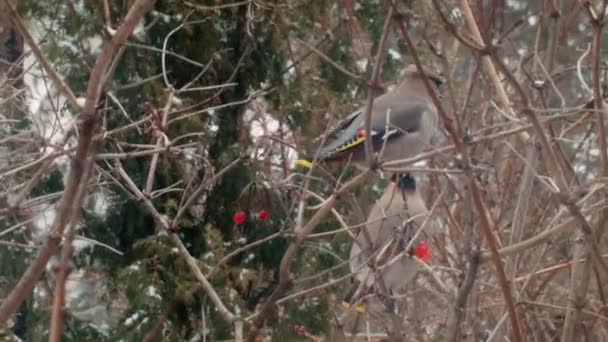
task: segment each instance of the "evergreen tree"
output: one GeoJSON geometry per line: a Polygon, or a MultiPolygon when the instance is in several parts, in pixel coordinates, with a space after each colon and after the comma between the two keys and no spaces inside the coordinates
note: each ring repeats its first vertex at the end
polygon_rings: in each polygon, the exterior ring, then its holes
{"type": "MultiPolygon", "coordinates": [[[[541,116],[571,192],[586,198],[567,198],[583,213],[575,217],[593,222],[594,236],[602,249],[601,222],[608,214],[584,199],[606,200],[593,185],[605,177],[600,116],[587,133],[580,130],[603,106],[595,91],[606,75],[578,62],[600,60],[605,36],[598,29],[604,17],[588,21],[589,4],[536,5],[523,1],[477,2],[474,12],[484,40],[498,47],[477,52],[459,2],[395,1],[400,14],[387,19],[391,1],[277,1],[157,0],[112,58],[98,103],[92,150],[93,160],[83,201],[74,206],[75,249],[66,288],[62,341],[162,340],[166,341],[235,340],[235,323],[227,321],[176,240],[182,243],[229,312],[246,321],[245,332],[254,331],[251,323],[281,284],[280,267],[298,224],[306,224],[323,202],[359,171],[339,165],[308,174],[294,165],[296,155],[316,152],[323,132],[366,101],[375,62],[382,64],[379,93],[399,77],[399,70],[415,59],[396,23],[403,24],[415,41],[416,54],[426,66],[441,66],[449,82],[444,104],[471,156],[435,153],[419,172],[429,206],[438,207],[432,222],[445,228],[436,241],[433,275],[418,282],[425,295],[406,295],[402,303],[405,330],[420,341],[462,335],[462,339],[486,338],[490,327],[512,334],[514,327],[499,328],[504,309],[495,304],[505,291],[494,272],[475,263],[492,259],[480,231],[483,221],[473,208],[471,184],[483,184],[483,209],[501,246],[522,244],[566,221],[553,187],[557,177],[538,155],[523,161],[517,148],[534,150],[545,135],[533,130],[529,142],[510,140],[512,133],[506,133],[529,109],[541,116]],[[499,80],[508,90],[513,112],[494,99],[498,88],[480,60],[492,53],[500,76],[512,72],[530,97],[527,104],[509,78],[499,80]],[[517,187],[528,165],[534,165],[535,180],[517,187]],[[386,47],[379,46],[385,20],[393,20],[386,47]],[[467,278],[482,284],[468,301],[467,278]],[[581,116],[580,121],[557,120],[570,112],[581,116]],[[572,52],[591,44],[589,58],[572,52]]],[[[0,1],[0,71],[2,75],[0,128],[0,300],[6,299],[47,239],[70,174],[80,132],[75,128],[83,117],[32,51],[23,53],[24,39],[5,1],[0,1]]],[[[284,296],[306,292],[273,305],[259,335],[273,341],[295,341],[322,335],[334,341],[340,301],[348,292],[350,237],[337,229],[359,225],[389,180],[374,178],[340,198],[332,217],[322,219],[314,232],[328,234],[303,240],[289,269],[293,277],[284,296]]],[[[53,2],[21,0],[16,7],[44,57],[80,101],[84,101],[91,72],[102,53],[103,44],[113,38],[135,0],[53,2]]],[[[599,323],[581,320],[584,300],[605,305],[601,280],[606,277],[600,258],[594,266],[574,266],[571,275],[542,280],[537,277],[518,290],[517,300],[534,308],[518,311],[528,337],[537,324],[553,337],[562,326],[566,337],[582,323],[600,337],[599,323]],[[567,314],[545,322],[546,310],[568,306],[567,314]],[[574,280],[591,277],[592,269],[598,282],[589,290],[574,280]],[[542,293],[551,302],[547,309],[535,300],[542,293]],[[580,306],[564,302],[570,295],[580,306]]],[[[45,274],[0,333],[1,338],[35,341],[49,339],[54,292],[59,281],[60,250],[48,262],[45,274]]],[[[591,261],[593,241],[584,235],[554,235],[543,251],[524,249],[515,258],[508,249],[501,257],[512,283],[560,263],[576,265],[583,256],[591,261]],[[539,266],[523,265],[523,259],[537,260],[539,266]],[[570,248],[575,239],[585,247],[570,248]]],[[[440,128],[435,145],[449,145],[455,138],[440,128]]],[[[603,319],[603,309],[594,306],[585,311],[603,319]]],[[[364,316],[380,327],[387,319],[364,316]]],[[[442,129],[451,122],[442,117],[442,129]]]]}

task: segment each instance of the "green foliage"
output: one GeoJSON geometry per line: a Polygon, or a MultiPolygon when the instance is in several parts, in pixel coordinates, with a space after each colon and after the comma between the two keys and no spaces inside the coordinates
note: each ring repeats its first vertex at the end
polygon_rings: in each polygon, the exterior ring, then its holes
{"type": "Polygon", "coordinates": [[[32,190],[31,195],[33,197],[37,197],[45,194],[56,193],[62,191],[64,187],[63,180],[63,176],[59,170],[55,170],[46,177],[32,190]]]}
{"type": "MultiPolygon", "coordinates": [[[[357,70],[349,25],[341,15],[334,17],[336,28],[331,32],[324,31],[319,19],[332,16],[333,2],[317,1],[307,4],[292,1],[265,6],[237,6],[221,10],[195,11],[178,1],[158,1],[142,23],[146,30],[137,32],[122,49],[112,77],[107,82],[99,107],[104,119],[97,132],[109,132],[142,119],[165,106],[169,90],[162,77],[136,85],[139,81],[166,72],[170,88],[179,89],[188,83],[194,88],[236,82],[218,93],[214,90],[179,93],[171,117],[185,108],[201,109],[245,99],[251,90],[266,84],[272,89],[265,98],[278,119],[298,133],[318,131],[325,111],[338,117],[356,108],[365,95],[365,88],[313,54],[301,60],[292,55],[285,43],[292,37],[328,37],[318,48],[349,70],[357,70]],[[199,77],[202,67],[179,58],[174,53],[208,67],[199,77]],[[165,43],[169,52],[163,66],[160,51],[165,43]]],[[[163,340],[183,340],[194,337],[201,327],[201,310],[205,310],[212,340],[231,338],[231,329],[220,317],[181,257],[141,202],[105,176],[114,172],[114,161],[99,161],[93,175],[108,182],[91,191],[103,190],[109,199],[104,213],[96,212],[94,200],[87,201],[81,212],[82,235],[118,249],[124,254],[119,255],[99,245],[83,248],[74,259],[77,268],[94,268],[103,273],[106,284],[105,300],[110,304],[122,295],[127,299],[128,308],[104,330],[69,315],[66,323],[65,340],[140,340],[171,302],[179,302],[168,316],[163,335],[163,340]]],[[[195,201],[198,208],[187,211],[175,229],[206,275],[230,252],[282,230],[288,232],[293,229],[298,197],[296,192],[268,185],[271,177],[257,161],[245,159],[229,170],[195,201]],[[231,217],[239,209],[248,214],[245,224],[235,226],[231,217]],[[269,220],[256,219],[256,213],[263,209],[270,213],[269,220]]],[[[108,1],[111,23],[107,23],[102,2],[86,0],[58,4],[26,0],[18,3],[21,14],[30,20],[44,40],[42,47],[46,56],[79,97],[85,92],[90,70],[101,50],[94,42],[109,39],[106,24],[117,28],[132,1],[108,1]]],[[[180,144],[190,143],[206,160],[195,168],[181,154],[161,153],[153,180],[154,190],[174,186],[184,190],[191,179],[195,187],[237,158],[248,156],[252,143],[243,131],[244,105],[226,107],[212,113],[204,112],[169,124],[163,133],[172,138],[195,132],[202,133],[183,140],[180,144]]],[[[270,294],[278,282],[278,267],[289,240],[281,236],[235,256],[215,271],[211,281],[222,299],[232,310],[236,308],[244,315],[252,313],[270,294]]],[[[313,275],[324,269],[336,267],[328,276],[342,276],[347,268],[338,266],[348,257],[346,237],[315,240],[314,245],[306,246],[291,270],[297,274],[313,275]]],[[[317,334],[325,329],[331,305],[327,296],[312,296],[288,304],[283,322],[269,321],[280,335],[290,339],[292,324],[304,324],[317,334]]],[[[130,144],[155,145],[156,135],[148,122],[141,130],[129,129],[95,143],[96,153],[120,153],[132,150],[130,144]]],[[[363,28],[375,43],[382,29],[385,7],[376,2],[358,2],[355,14],[362,19],[363,28]]],[[[122,159],[122,167],[140,189],[146,186],[151,157],[122,159]]],[[[42,339],[48,332],[36,327],[49,325],[40,308],[30,303],[23,309],[29,323],[22,335],[42,339]]],[[[14,277],[22,272],[30,255],[22,250],[3,251],[0,260],[3,272],[14,277]]],[[[182,201],[182,192],[172,191],[153,198],[152,202],[162,215],[173,219],[182,201]]],[[[33,197],[63,190],[63,173],[54,170],[32,191],[33,197]]],[[[384,73],[391,79],[400,62],[387,55],[384,73]]],[[[340,228],[334,221],[326,221],[317,230],[324,231],[340,228]]],[[[312,184],[315,191],[330,193],[334,185],[312,184]]],[[[199,5],[214,6],[222,2],[200,0],[199,5]]],[[[323,283],[328,277],[321,277],[303,286],[323,283]]],[[[67,113],[71,110],[65,105],[59,113],[67,113]]]]}

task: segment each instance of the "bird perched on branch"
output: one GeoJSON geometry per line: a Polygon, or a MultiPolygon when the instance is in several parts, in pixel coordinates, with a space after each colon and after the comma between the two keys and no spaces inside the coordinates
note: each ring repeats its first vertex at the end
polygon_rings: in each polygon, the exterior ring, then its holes
{"type": "MultiPolygon", "coordinates": [[[[415,65],[409,65],[404,71],[402,79],[395,89],[375,99],[371,112],[370,138],[372,142],[373,151],[378,154],[381,161],[391,161],[408,158],[416,155],[422,151],[430,141],[435,129],[438,118],[437,111],[424,84],[424,74],[430,80],[433,87],[438,90],[443,81],[438,75],[425,69],[423,74],[419,72],[415,65]]],[[[316,161],[321,162],[340,160],[348,160],[360,168],[366,169],[365,140],[369,138],[365,136],[365,105],[342,120],[335,129],[330,132],[326,144],[320,148],[316,161]]],[[[308,160],[298,160],[298,164],[307,167],[312,167],[312,162],[308,160]]]]}
{"type": "MultiPolygon", "coordinates": [[[[426,240],[435,232],[428,223],[424,226],[428,211],[412,177],[406,174],[398,178],[395,182],[388,185],[380,199],[373,206],[367,218],[367,223],[358,234],[350,252],[350,267],[355,276],[356,283],[344,301],[345,306],[349,306],[370,292],[374,292],[386,299],[385,303],[390,307],[395,303],[389,298],[396,292],[404,288],[413,278],[418,270],[419,262],[413,258],[426,259],[430,254],[427,249],[426,240]]],[[[363,307],[359,304],[358,311],[362,311],[363,307]]]]}

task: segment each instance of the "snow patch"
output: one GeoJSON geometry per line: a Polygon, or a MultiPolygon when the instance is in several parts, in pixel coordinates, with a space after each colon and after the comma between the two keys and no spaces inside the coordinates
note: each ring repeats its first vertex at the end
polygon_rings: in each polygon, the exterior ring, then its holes
{"type": "Polygon", "coordinates": [[[388,50],[388,54],[394,59],[400,61],[402,59],[402,55],[397,51],[391,48],[389,49],[388,50]]]}

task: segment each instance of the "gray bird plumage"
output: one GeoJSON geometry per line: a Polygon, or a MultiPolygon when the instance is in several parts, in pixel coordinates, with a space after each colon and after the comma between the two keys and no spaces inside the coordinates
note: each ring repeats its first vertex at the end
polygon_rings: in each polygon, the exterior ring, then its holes
{"type": "MultiPolygon", "coordinates": [[[[367,218],[366,230],[369,235],[369,242],[363,231],[358,234],[357,240],[351,248],[350,259],[351,271],[359,270],[355,276],[359,282],[364,282],[371,286],[375,283],[376,277],[368,266],[361,267],[369,257],[384,251],[384,255],[379,257],[382,261],[377,264],[381,267],[404,250],[423,223],[428,211],[422,199],[416,190],[404,190],[392,182],[385,190],[381,197],[372,208],[367,218]]],[[[382,273],[387,290],[398,290],[408,283],[417,271],[417,262],[410,257],[407,252],[401,255],[401,259],[385,267],[382,273]]]]}
{"type": "Polygon", "coordinates": [[[350,267],[358,284],[349,295],[345,302],[350,305],[367,293],[374,291],[386,297],[394,294],[405,287],[414,277],[418,270],[419,264],[406,248],[413,238],[416,237],[412,247],[417,245],[421,241],[428,240],[436,231],[430,223],[424,223],[428,215],[428,210],[414,183],[413,178],[406,176],[395,183],[389,184],[381,197],[373,206],[367,218],[366,231],[362,231],[358,234],[350,252],[350,267]],[[374,264],[378,271],[374,273],[369,263],[374,264]]]}
{"type": "MultiPolygon", "coordinates": [[[[380,154],[380,160],[389,161],[407,158],[420,153],[430,141],[437,123],[437,111],[424,85],[423,76],[413,64],[405,69],[401,82],[390,92],[376,98],[372,107],[370,131],[372,138],[373,151],[380,154]]],[[[326,161],[348,159],[359,167],[364,167],[365,156],[364,139],[365,106],[344,119],[330,134],[327,144],[320,149],[318,161],[326,161]]],[[[437,88],[440,84],[442,79],[425,69],[425,74],[437,88]]]]}

